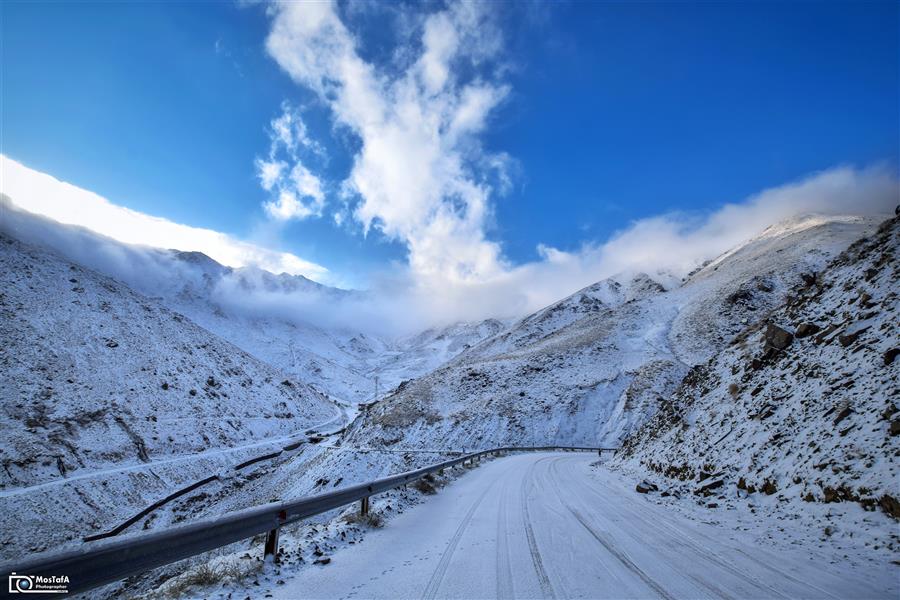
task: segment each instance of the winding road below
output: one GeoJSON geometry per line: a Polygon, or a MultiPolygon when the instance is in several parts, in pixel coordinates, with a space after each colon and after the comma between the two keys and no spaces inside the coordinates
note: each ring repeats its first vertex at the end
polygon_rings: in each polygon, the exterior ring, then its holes
{"type": "Polygon", "coordinates": [[[618,598],[861,598],[896,597],[896,573],[873,566],[861,571],[813,558],[801,548],[790,551],[762,547],[728,529],[688,519],[651,502],[627,488],[607,472],[589,466],[597,458],[586,454],[543,453],[515,455],[492,461],[468,473],[425,502],[389,521],[384,529],[370,531],[363,543],[336,550],[329,566],[303,568],[271,591],[279,598],[618,598]]]}

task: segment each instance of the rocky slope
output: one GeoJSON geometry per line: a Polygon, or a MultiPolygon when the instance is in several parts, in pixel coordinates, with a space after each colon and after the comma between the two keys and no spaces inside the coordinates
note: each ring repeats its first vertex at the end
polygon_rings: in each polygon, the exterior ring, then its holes
{"type": "MultiPolygon", "coordinates": [[[[811,273],[783,304],[748,327],[710,361],[693,369],[660,412],[627,440],[617,462],[623,467],[643,470],[660,485],[717,505],[723,499],[769,496],[786,503],[856,503],[864,509],[900,519],[900,339],[897,328],[899,287],[900,218],[884,222],[876,233],[853,244],[821,272],[811,273]]],[[[900,550],[896,529],[880,543],[900,550]]]]}
{"type": "Polygon", "coordinates": [[[864,219],[809,216],[778,225],[691,274],[682,284],[669,290],[647,276],[604,280],[525,318],[504,331],[463,352],[447,365],[406,385],[368,411],[352,428],[349,442],[384,447],[474,448],[510,444],[561,444],[614,446],[665,402],[691,368],[723,349],[734,335],[779,304],[839,252],[878,224],[864,219]]]}

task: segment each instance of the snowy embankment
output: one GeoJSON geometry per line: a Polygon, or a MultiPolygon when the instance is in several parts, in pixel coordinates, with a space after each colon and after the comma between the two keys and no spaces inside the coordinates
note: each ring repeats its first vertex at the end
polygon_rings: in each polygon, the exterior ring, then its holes
{"type": "Polygon", "coordinates": [[[848,544],[867,547],[868,555],[892,570],[900,557],[900,463],[900,336],[898,329],[900,219],[886,221],[874,235],[856,242],[821,272],[810,276],[783,305],[750,326],[710,362],[695,368],[657,415],[627,441],[616,465],[639,479],[648,478],[643,488],[653,494],[677,495],[709,508],[712,519],[726,509],[769,513],[778,525],[774,537],[791,537],[789,522],[808,528],[814,547],[837,548],[848,544]]]}
{"type": "Polygon", "coordinates": [[[894,598],[900,589],[892,572],[860,555],[858,549],[812,548],[816,534],[786,523],[794,537],[767,537],[761,523],[738,513],[720,513],[713,523],[705,512],[685,505],[672,510],[632,491],[630,481],[594,463],[596,456],[587,454],[527,453],[496,459],[462,475],[417,507],[384,498],[376,507],[376,521],[388,517],[383,528],[362,527],[306,526],[284,536],[282,564],[263,567],[259,562],[259,548],[215,560],[212,565],[230,565],[205,581],[194,572],[170,582],[159,591],[210,598],[272,595],[276,598],[471,598],[475,597],[520,598],[637,598],[760,597],[894,598]],[[804,543],[804,552],[797,552],[796,542],[804,543]],[[237,582],[227,573],[243,574],[237,582]]]}

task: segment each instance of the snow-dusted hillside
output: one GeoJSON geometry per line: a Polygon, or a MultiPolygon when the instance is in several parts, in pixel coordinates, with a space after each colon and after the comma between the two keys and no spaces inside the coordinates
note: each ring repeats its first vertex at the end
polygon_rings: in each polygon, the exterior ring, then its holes
{"type": "Polygon", "coordinates": [[[532,315],[466,351],[445,366],[410,383],[374,407],[356,423],[349,436],[353,443],[401,447],[441,447],[472,448],[511,444],[563,444],[615,446],[631,430],[642,423],[673,392],[691,367],[722,349],[734,334],[762,317],[851,242],[877,226],[872,220],[811,216],[774,227],[695,272],[680,286],[668,291],[647,276],[602,281],[532,315]]]}
{"type": "Polygon", "coordinates": [[[685,283],[674,296],[674,302],[680,309],[672,325],[670,335],[674,351],[687,365],[701,364],[748,325],[777,306],[796,289],[805,285],[809,276],[822,269],[827,262],[850,243],[876,227],[879,220],[849,216],[845,217],[810,215],[791,219],[768,227],[762,234],[729,251],[688,276],[685,283]]]}
{"type": "Polygon", "coordinates": [[[327,287],[299,275],[276,274],[250,267],[235,269],[223,266],[202,253],[128,246],[79,227],[66,226],[22,210],[0,197],[0,232],[50,249],[76,263],[109,276],[154,299],[266,363],[309,384],[332,399],[349,405],[374,400],[376,375],[379,379],[379,393],[385,393],[405,381],[425,374],[502,327],[500,321],[490,320],[480,323],[460,323],[401,338],[370,330],[363,322],[349,325],[334,318],[344,303],[365,307],[367,293],[327,287]]]}
{"type": "Polygon", "coordinates": [[[35,526],[87,521],[64,534],[87,533],[98,515],[127,512],[182,481],[208,475],[210,466],[238,460],[244,454],[241,449],[300,434],[304,429],[337,417],[337,407],[309,386],[256,359],[167,308],[114,280],[0,233],[0,424],[4,433],[0,447],[0,513],[6,542],[35,526]]]}
{"type": "Polygon", "coordinates": [[[862,539],[883,557],[896,559],[900,541],[896,524],[887,525],[885,514],[900,520],[900,334],[897,329],[900,294],[900,217],[885,222],[874,235],[856,242],[823,270],[796,287],[786,302],[747,328],[709,362],[694,369],[655,417],[628,439],[618,461],[620,467],[633,470],[672,492],[691,495],[704,504],[734,503],[744,498],[753,505],[792,507],[784,510],[817,517],[811,526],[831,536],[862,539]]]}

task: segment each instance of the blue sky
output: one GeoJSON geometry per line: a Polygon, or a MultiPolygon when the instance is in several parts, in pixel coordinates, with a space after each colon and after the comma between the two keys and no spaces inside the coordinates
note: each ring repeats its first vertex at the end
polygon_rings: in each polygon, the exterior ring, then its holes
{"type": "MultiPolygon", "coordinates": [[[[459,197],[425,201],[432,211],[446,209],[457,216],[442,224],[387,205],[400,188],[390,187],[367,196],[363,190],[404,166],[403,151],[419,152],[409,139],[383,150],[399,156],[397,164],[361,164],[359,148],[374,146],[377,136],[409,127],[365,129],[362,117],[338,115],[345,82],[334,84],[290,60],[322,39],[273,51],[266,43],[279,23],[288,28],[307,18],[264,6],[232,3],[2,3],[2,154],[138,211],[287,250],[328,268],[344,284],[368,285],[371,274],[405,262],[428,274],[445,270],[486,277],[548,257],[539,245],[570,253],[600,242],[638,220],[673,211],[710,214],[725,204],[834,166],[885,164],[897,170],[899,66],[897,3],[577,3],[484,5],[480,15],[461,15],[440,3],[338,5],[328,16],[341,24],[339,40],[351,39],[357,59],[388,80],[403,78],[424,51],[423,33],[429,17],[445,13],[465,47],[447,61],[451,81],[417,98],[416,108],[463,99],[467,86],[480,86],[491,99],[478,124],[434,146],[457,160],[465,174],[422,183],[444,185],[459,197]],[[310,143],[280,158],[289,168],[301,163],[321,188],[321,203],[312,216],[275,218],[264,207],[274,193],[260,185],[258,159],[266,160],[273,143],[271,122],[283,114],[286,101],[302,121],[310,143]],[[466,256],[453,263],[439,255],[438,246],[466,256]]],[[[390,105],[402,93],[396,87],[380,97],[390,105]]]]}

